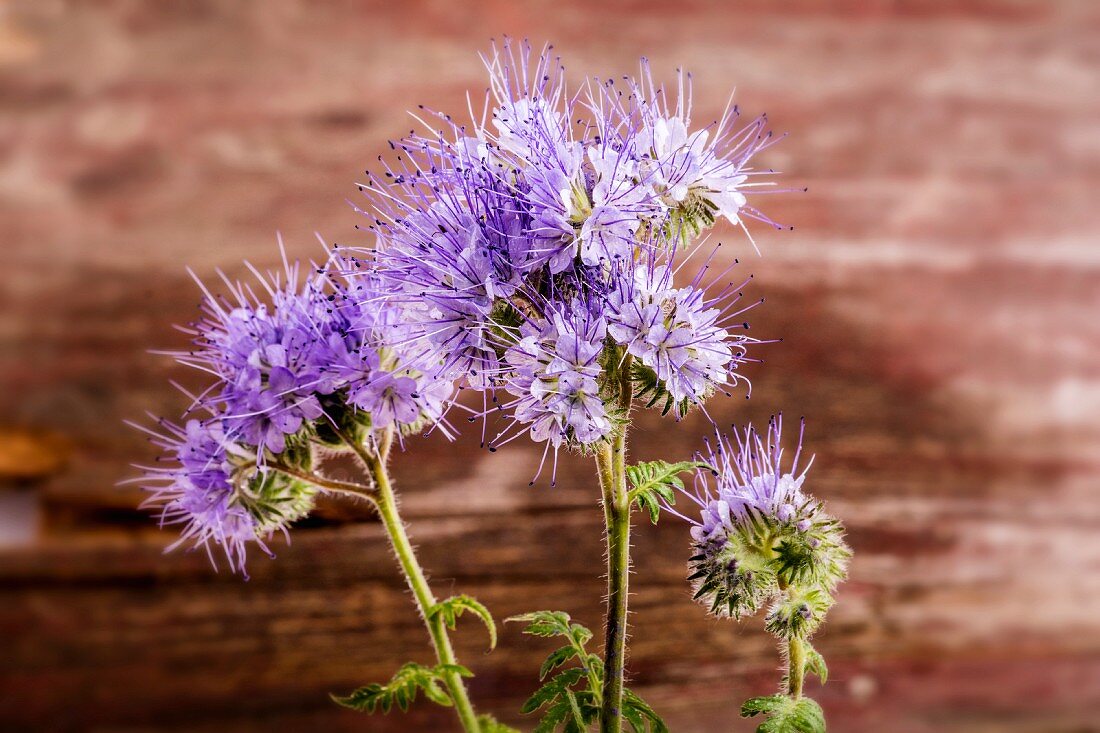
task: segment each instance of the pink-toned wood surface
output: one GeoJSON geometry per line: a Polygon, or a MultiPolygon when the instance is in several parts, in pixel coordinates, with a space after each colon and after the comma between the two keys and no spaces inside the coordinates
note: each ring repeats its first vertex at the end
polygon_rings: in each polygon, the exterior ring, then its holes
{"type": "MultiPolygon", "coordinates": [[[[767,302],[751,314],[754,334],[785,339],[761,350],[751,400],[721,398],[712,407],[722,422],[764,418],[776,409],[809,417],[808,442],[817,455],[812,486],[848,524],[857,559],[818,645],[830,660],[831,682],[811,693],[824,704],[834,732],[1100,732],[1100,94],[1100,5],[1089,0],[886,0],[635,3],[555,2],[74,2],[28,0],[0,4],[0,482],[0,731],[451,731],[451,717],[422,704],[407,716],[368,718],[334,708],[325,694],[386,677],[404,660],[430,658],[378,526],[360,508],[327,504],[272,561],[257,557],[249,583],[211,570],[201,554],[160,554],[170,539],[134,510],[137,493],[114,484],[150,453],[141,437],[120,424],[149,410],[175,415],[185,403],[165,382],[190,376],[145,349],[183,344],[170,325],[188,320],[198,296],[183,266],[209,279],[218,267],[241,274],[241,259],[273,266],[277,230],[298,257],[316,253],[315,230],[330,242],[361,243],[349,205],[362,169],[413,124],[404,111],[421,102],[460,113],[486,86],[476,53],[502,33],[555,41],[572,73],[629,74],[643,53],[666,79],[681,64],[694,71],[700,120],[719,112],[732,86],[746,112],[767,111],[777,129],[792,133],[764,161],[810,192],[761,202],[795,232],[757,231],[763,258],[732,231],[717,234],[767,302]]],[[[589,465],[563,458],[559,487],[526,487],[538,453],[519,443],[490,456],[465,439],[414,441],[395,466],[415,538],[438,586],[478,595],[499,616],[553,606],[598,627],[601,597],[599,513],[589,465]]],[[[778,661],[758,622],[716,622],[691,603],[683,578],[687,533],[672,521],[637,529],[630,677],[678,733],[752,730],[734,714],[741,699],[773,689],[778,661]]],[[[546,645],[507,629],[492,655],[477,624],[464,622],[457,635],[478,704],[515,724],[546,645]]],[[[636,458],[684,457],[707,429],[698,416],[679,425],[647,415],[636,432],[636,458]]]]}

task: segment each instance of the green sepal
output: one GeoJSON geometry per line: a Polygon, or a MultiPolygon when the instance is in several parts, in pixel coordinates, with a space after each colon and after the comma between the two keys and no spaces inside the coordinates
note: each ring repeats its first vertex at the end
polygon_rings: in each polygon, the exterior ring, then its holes
{"type": "Polygon", "coordinates": [[[634,395],[637,399],[644,400],[646,408],[659,408],[663,416],[674,410],[677,417],[684,417],[690,409],[692,402],[686,398],[678,401],[668,391],[653,369],[636,360],[632,362],[631,375],[635,386],[634,395]]]}
{"type": "Polygon", "coordinates": [[[821,588],[815,587],[806,588],[791,586],[775,599],[765,618],[765,627],[769,633],[781,638],[788,639],[794,638],[807,639],[823,622],[826,614],[835,601],[831,594],[821,588]]]}

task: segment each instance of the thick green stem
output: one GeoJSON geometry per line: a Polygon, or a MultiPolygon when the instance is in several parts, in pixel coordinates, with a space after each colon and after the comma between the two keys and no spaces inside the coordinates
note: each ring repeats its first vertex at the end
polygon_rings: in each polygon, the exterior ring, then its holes
{"type": "MultiPolygon", "coordinates": [[[[456,665],[456,658],[447,631],[441,616],[430,613],[437,602],[416,556],[398,511],[397,500],[388,476],[386,461],[392,441],[392,431],[387,429],[376,452],[369,451],[346,436],[345,440],[356,453],[373,478],[377,491],[375,499],[385,528],[433,643],[440,664],[456,665]]],[[[462,726],[467,733],[479,733],[480,728],[462,677],[456,672],[447,672],[443,676],[462,726]]]]}
{"type": "Polygon", "coordinates": [[[788,695],[795,699],[801,698],[805,674],[806,656],[805,646],[799,638],[791,638],[788,642],[788,657],[789,661],[788,680],[788,695]]]}
{"type": "Polygon", "coordinates": [[[623,424],[616,432],[611,443],[602,444],[597,454],[597,464],[601,487],[606,529],[608,586],[605,631],[604,673],[600,722],[600,733],[621,733],[623,724],[622,704],[625,664],[630,561],[630,528],[631,520],[626,477],[626,440],[632,396],[631,363],[628,354],[621,363],[618,402],[623,414],[623,424]]]}

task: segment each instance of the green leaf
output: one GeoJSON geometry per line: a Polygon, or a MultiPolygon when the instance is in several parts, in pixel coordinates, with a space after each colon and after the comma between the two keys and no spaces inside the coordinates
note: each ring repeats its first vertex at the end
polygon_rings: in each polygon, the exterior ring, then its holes
{"type": "Polygon", "coordinates": [[[805,671],[818,677],[823,686],[827,681],[828,675],[828,668],[822,655],[807,642],[803,642],[806,652],[805,671]]]}
{"type": "Polygon", "coordinates": [[[752,717],[762,714],[768,717],[758,726],[757,733],[825,733],[826,729],[824,715],[819,705],[810,698],[804,697],[797,699],[778,694],[773,696],[753,698],[747,701],[742,705],[741,713],[742,717],[752,717]]]}
{"type": "Polygon", "coordinates": [[[482,733],[522,733],[517,729],[513,728],[498,721],[492,716],[487,714],[481,714],[477,719],[479,728],[482,733]]]}
{"type": "Polygon", "coordinates": [[[540,670],[539,677],[540,680],[545,679],[548,674],[556,668],[559,667],[571,658],[578,656],[578,650],[576,646],[570,644],[551,653],[544,662],[540,670]]]}
{"type": "Polygon", "coordinates": [[[573,718],[579,730],[583,731],[585,727],[585,717],[582,712],[576,696],[572,690],[566,689],[565,694],[569,703],[573,718]]]}
{"type": "Polygon", "coordinates": [[[547,638],[558,636],[571,636],[570,627],[570,618],[567,613],[559,611],[537,611],[507,618],[505,622],[518,622],[529,624],[522,633],[547,638]]]}
{"type": "Polygon", "coordinates": [[[448,598],[435,604],[428,612],[429,619],[439,615],[444,623],[451,631],[456,628],[457,620],[465,611],[469,611],[479,617],[485,625],[489,633],[490,641],[490,649],[494,649],[497,642],[497,630],[495,622],[487,608],[481,603],[471,596],[465,594],[448,598]]]}
{"type": "Polygon", "coordinates": [[[453,673],[457,674],[461,677],[469,678],[474,676],[473,672],[464,666],[457,663],[453,664],[442,663],[437,665],[433,668],[436,673],[441,676],[447,673],[453,673]]]}
{"type": "Polygon", "coordinates": [[[558,674],[536,691],[521,707],[521,712],[525,714],[531,713],[565,695],[569,688],[585,678],[585,669],[578,667],[573,667],[558,674]]]}
{"type": "Polygon", "coordinates": [[[558,726],[566,724],[569,721],[571,712],[567,704],[560,703],[550,707],[534,729],[534,733],[554,733],[558,726]]]}
{"type": "Polygon", "coordinates": [[[592,637],[592,632],[582,625],[573,622],[567,613],[556,611],[538,611],[506,619],[507,621],[527,623],[524,633],[546,638],[563,637],[570,643],[550,653],[540,669],[540,679],[550,678],[522,705],[521,712],[527,715],[542,710],[542,717],[535,729],[535,733],[585,733],[599,715],[600,697],[599,683],[603,665],[598,655],[588,653],[584,646],[592,637]],[[580,665],[555,671],[572,660],[576,660],[580,665]]]}
{"type": "Polygon", "coordinates": [[[657,713],[635,693],[628,689],[624,689],[622,705],[623,714],[635,733],[669,733],[669,729],[657,713]]]}
{"type": "Polygon", "coordinates": [[[753,717],[760,714],[769,714],[783,705],[789,699],[786,695],[777,694],[770,696],[752,698],[744,702],[741,708],[741,717],[753,717]]]}
{"type": "Polygon", "coordinates": [[[372,683],[359,688],[346,696],[330,695],[337,704],[362,712],[373,713],[380,709],[385,715],[395,706],[406,712],[419,693],[423,693],[426,698],[444,707],[452,706],[453,702],[443,680],[443,675],[452,672],[465,676],[471,676],[470,671],[459,665],[439,665],[433,668],[411,662],[403,665],[386,684],[372,683]]]}
{"type": "Polygon", "coordinates": [[[663,461],[650,461],[626,467],[627,477],[632,487],[628,495],[628,501],[637,505],[639,509],[648,512],[653,523],[657,524],[661,506],[675,504],[675,489],[683,490],[684,484],[679,477],[680,473],[710,466],[704,463],[691,461],[672,463],[663,461]]]}

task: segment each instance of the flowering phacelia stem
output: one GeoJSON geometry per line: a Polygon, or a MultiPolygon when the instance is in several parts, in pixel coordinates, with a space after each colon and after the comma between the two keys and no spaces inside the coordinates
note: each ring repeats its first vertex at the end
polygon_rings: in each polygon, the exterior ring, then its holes
{"type": "Polygon", "coordinates": [[[417,558],[398,510],[397,499],[390,481],[386,464],[393,437],[393,428],[386,428],[376,450],[369,450],[347,435],[345,440],[369,473],[377,489],[376,504],[386,532],[435,648],[437,660],[446,670],[442,675],[464,731],[468,733],[480,733],[480,725],[461,675],[452,668],[458,663],[442,616],[431,612],[437,602],[417,558]]]}
{"type": "Polygon", "coordinates": [[[627,487],[626,466],[627,436],[632,395],[632,381],[630,377],[631,357],[627,354],[622,358],[621,375],[617,403],[622,415],[622,423],[610,442],[601,444],[596,457],[602,493],[606,528],[608,588],[605,627],[605,646],[600,727],[601,733],[617,733],[622,730],[622,700],[624,683],[630,561],[630,537],[631,509],[627,487]]]}

